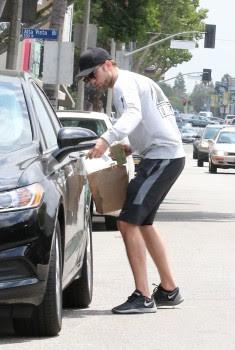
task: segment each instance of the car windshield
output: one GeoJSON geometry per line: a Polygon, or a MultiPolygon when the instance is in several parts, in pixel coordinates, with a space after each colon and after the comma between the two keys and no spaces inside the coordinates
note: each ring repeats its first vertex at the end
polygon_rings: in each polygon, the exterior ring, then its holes
{"type": "Polygon", "coordinates": [[[221,128],[209,128],[205,129],[205,131],[203,137],[205,139],[214,139],[220,129],[221,128]]]}
{"type": "Polygon", "coordinates": [[[189,133],[190,132],[191,133],[195,131],[191,128],[183,127],[182,130],[182,132],[189,133]]]}
{"type": "Polygon", "coordinates": [[[11,152],[24,147],[32,142],[32,131],[26,104],[23,92],[20,84],[17,80],[12,77],[10,81],[6,79],[3,75],[0,79],[0,146],[0,153],[6,153],[11,152]]]}
{"type": "Polygon", "coordinates": [[[63,118],[64,117],[60,118],[61,122],[64,127],[81,127],[89,129],[93,131],[99,136],[101,136],[107,129],[107,127],[104,121],[100,119],[92,119],[80,118],[82,119],[76,118],[67,118],[69,117],[63,118]]]}
{"type": "Polygon", "coordinates": [[[218,138],[217,143],[223,143],[234,144],[235,142],[235,132],[221,132],[218,138]]]}

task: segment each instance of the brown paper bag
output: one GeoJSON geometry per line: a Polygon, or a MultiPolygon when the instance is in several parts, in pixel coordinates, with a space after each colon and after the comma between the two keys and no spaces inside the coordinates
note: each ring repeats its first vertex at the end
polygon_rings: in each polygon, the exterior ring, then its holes
{"type": "Polygon", "coordinates": [[[101,214],[105,214],[122,208],[124,201],[126,197],[126,193],[128,182],[128,177],[126,168],[124,165],[122,166],[115,165],[89,174],[87,174],[91,192],[95,203],[97,212],[101,214]]]}

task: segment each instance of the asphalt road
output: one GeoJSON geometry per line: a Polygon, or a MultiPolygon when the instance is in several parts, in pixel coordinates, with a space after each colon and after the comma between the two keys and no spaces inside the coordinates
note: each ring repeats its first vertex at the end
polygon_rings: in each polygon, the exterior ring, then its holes
{"type": "MultiPolygon", "coordinates": [[[[50,350],[54,349],[103,350],[130,350],[135,349],[160,350],[233,350],[235,346],[234,326],[235,322],[235,275],[234,271],[235,261],[235,192],[234,188],[235,176],[235,170],[218,170],[218,174],[209,174],[207,165],[200,169],[196,165],[196,161],[192,159],[192,145],[186,145],[187,158],[185,170],[166,198],[156,218],[156,224],[162,233],[167,246],[174,273],[177,281],[185,298],[185,302],[175,309],[158,309],[157,314],[133,315],[112,315],[110,309],[123,301],[134,289],[133,282],[121,238],[119,232],[104,232],[102,224],[96,226],[94,233],[94,297],[90,308],[79,310],[64,310],[63,325],[62,331],[58,337],[37,339],[29,338],[17,338],[12,333],[10,323],[1,321],[0,348],[5,350],[10,349],[50,350]]],[[[149,258],[149,278],[150,284],[159,282],[158,276],[154,266],[149,258]]]]}

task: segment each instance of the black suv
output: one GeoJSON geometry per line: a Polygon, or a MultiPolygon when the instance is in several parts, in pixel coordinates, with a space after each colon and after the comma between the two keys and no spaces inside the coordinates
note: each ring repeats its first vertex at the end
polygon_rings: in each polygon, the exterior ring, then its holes
{"type": "Polygon", "coordinates": [[[62,314],[62,304],[71,307],[87,307],[92,300],[92,255],[91,214],[91,197],[83,164],[83,151],[93,146],[96,134],[89,130],[80,128],[63,128],[43,91],[29,75],[10,71],[1,71],[0,76],[0,230],[0,318],[11,315],[16,334],[44,336],[57,334],[61,330],[62,314]]]}

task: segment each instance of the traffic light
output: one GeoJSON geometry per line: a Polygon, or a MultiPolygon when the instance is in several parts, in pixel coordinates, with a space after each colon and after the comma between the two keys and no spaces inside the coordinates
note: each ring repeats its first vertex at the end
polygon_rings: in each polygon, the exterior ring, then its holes
{"type": "Polygon", "coordinates": [[[209,82],[211,81],[211,69],[203,69],[202,80],[202,81],[209,82]]]}
{"type": "Polygon", "coordinates": [[[204,44],[204,48],[215,48],[215,39],[216,29],[216,25],[206,24],[205,27],[205,31],[204,44]]]}

